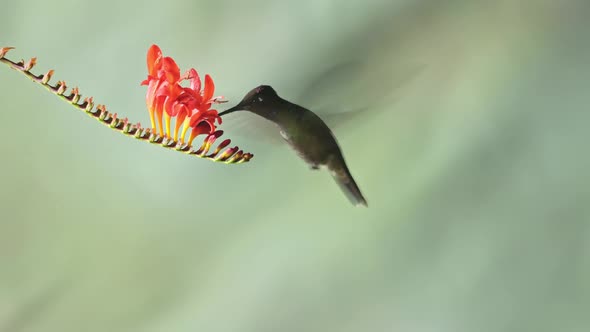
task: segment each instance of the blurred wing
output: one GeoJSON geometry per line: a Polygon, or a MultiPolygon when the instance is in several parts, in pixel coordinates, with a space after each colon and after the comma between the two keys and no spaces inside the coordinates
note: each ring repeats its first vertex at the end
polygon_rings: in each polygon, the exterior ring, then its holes
{"type": "Polygon", "coordinates": [[[254,140],[258,142],[276,145],[285,143],[279,132],[278,127],[270,121],[264,118],[249,112],[235,112],[223,116],[223,122],[219,127],[219,129],[226,131],[228,136],[240,141],[247,140],[254,140]]]}
{"type": "MultiPolygon", "coordinates": [[[[373,65],[368,61],[355,60],[335,65],[321,72],[310,80],[299,97],[293,102],[309,109],[320,116],[333,130],[351,121],[361,121],[365,118],[373,115],[376,109],[389,109],[380,106],[393,105],[398,91],[410,82],[424,70],[426,66],[419,64],[403,64],[386,68],[373,65]]],[[[224,116],[224,120],[229,124],[220,126],[221,130],[226,130],[233,136],[247,138],[266,143],[275,144],[284,144],[278,128],[272,122],[248,112],[238,112],[224,116]]]]}
{"type": "Polygon", "coordinates": [[[371,66],[368,62],[363,63],[358,62],[345,64],[333,67],[322,75],[318,75],[303,93],[299,99],[309,104],[311,110],[320,116],[332,129],[336,129],[346,123],[358,121],[377,114],[377,110],[389,110],[399,96],[402,90],[427,67],[423,64],[405,64],[388,67],[371,66]]]}

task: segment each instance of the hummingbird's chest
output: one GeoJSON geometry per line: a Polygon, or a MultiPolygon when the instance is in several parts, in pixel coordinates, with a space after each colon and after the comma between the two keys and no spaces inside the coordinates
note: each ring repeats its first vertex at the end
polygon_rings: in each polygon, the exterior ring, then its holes
{"type": "Polygon", "coordinates": [[[279,126],[279,133],[285,142],[299,154],[299,156],[305,159],[306,144],[301,138],[300,133],[294,132],[293,129],[284,127],[285,126],[279,126]]]}
{"type": "Polygon", "coordinates": [[[290,143],[290,137],[289,135],[284,129],[280,128],[279,132],[282,138],[288,143],[290,143]]]}
{"type": "Polygon", "coordinates": [[[297,105],[292,104],[284,108],[279,112],[275,113],[272,120],[279,128],[279,133],[284,140],[300,157],[313,166],[323,165],[331,154],[338,153],[338,146],[330,130],[322,120],[312,112],[297,105]]]}
{"type": "Polygon", "coordinates": [[[335,145],[331,136],[327,136],[311,127],[307,126],[304,124],[296,124],[293,126],[279,126],[279,133],[286,143],[296,152],[299,157],[314,167],[323,165],[332,151],[335,145]]]}

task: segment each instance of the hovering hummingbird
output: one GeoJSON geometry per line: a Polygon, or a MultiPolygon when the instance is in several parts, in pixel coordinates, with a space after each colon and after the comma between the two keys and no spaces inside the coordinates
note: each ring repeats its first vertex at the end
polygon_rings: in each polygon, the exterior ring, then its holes
{"type": "Polygon", "coordinates": [[[367,203],[348,168],[336,139],[331,130],[321,118],[310,110],[281,98],[271,86],[262,85],[253,89],[235,106],[218,114],[222,116],[237,111],[249,111],[271,121],[278,126],[282,137],[314,171],[325,166],[352,204],[368,206],[367,203]]]}

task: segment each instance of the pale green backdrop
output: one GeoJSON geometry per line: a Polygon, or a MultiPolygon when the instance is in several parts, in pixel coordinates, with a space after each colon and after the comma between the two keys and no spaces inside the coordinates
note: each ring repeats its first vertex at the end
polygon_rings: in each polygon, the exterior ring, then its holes
{"type": "MultiPolygon", "coordinates": [[[[18,47],[8,55],[15,59],[38,56],[38,72],[53,68],[57,79],[63,79],[111,110],[147,124],[144,96],[145,52],[155,42],[184,69],[191,66],[214,77],[218,91],[234,103],[257,84],[272,84],[283,97],[325,113],[369,108],[334,129],[352,172],[369,201],[369,209],[352,207],[326,172],[312,172],[290,149],[244,133],[244,126],[226,135],[256,156],[249,164],[230,166],[195,159],[127,138],[98,124],[5,66],[0,66],[0,332],[370,331],[494,331],[588,331],[590,324],[590,187],[588,147],[590,118],[590,4],[587,0],[458,1],[343,0],[251,1],[2,1],[0,9],[0,45],[18,47]]],[[[237,116],[226,120],[229,125],[257,123],[256,119],[237,116]]]]}

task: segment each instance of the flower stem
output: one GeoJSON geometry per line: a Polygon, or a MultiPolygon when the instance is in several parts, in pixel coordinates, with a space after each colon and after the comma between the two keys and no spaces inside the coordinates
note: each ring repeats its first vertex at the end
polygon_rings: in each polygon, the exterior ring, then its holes
{"type": "MultiPolygon", "coordinates": [[[[129,122],[127,118],[122,119],[106,110],[105,105],[95,105],[92,97],[85,98],[80,102],[81,97],[77,88],[73,88],[69,94],[66,93],[66,82],[60,81],[53,85],[48,82],[53,74],[53,70],[49,70],[45,75],[35,75],[30,71],[35,64],[34,59],[25,63],[24,61],[15,62],[5,57],[5,55],[11,48],[0,48],[0,61],[29,78],[60,98],[105,125],[119,132],[131,137],[190,155],[216,162],[222,162],[228,164],[234,164],[247,162],[254,156],[250,153],[244,154],[237,153],[232,155],[228,153],[232,149],[237,149],[237,147],[228,149],[223,153],[219,154],[210,154],[206,155],[199,150],[195,150],[189,145],[179,144],[176,140],[172,141],[164,139],[164,135],[159,136],[155,133],[154,112],[149,112],[153,129],[143,128],[140,123],[133,124],[129,122]]],[[[221,129],[205,137],[204,143],[212,142],[218,138],[224,133],[221,129]]],[[[160,129],[162,120],[160,115],[159,117],[160,129]]]]}
{"type": "Polygon", "coordinates": [[[164,116],[166,128],[166,132],[165,133],[166,137],[170,138],[171,137],[170,132],[171,123],[170,122],[171,117],[165,112],[164,116]]]}

